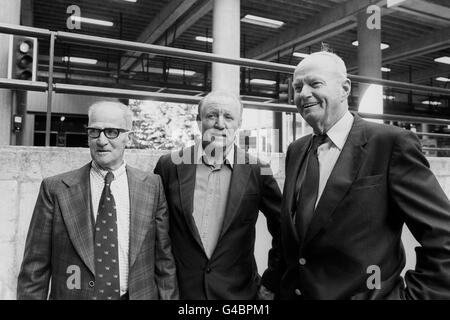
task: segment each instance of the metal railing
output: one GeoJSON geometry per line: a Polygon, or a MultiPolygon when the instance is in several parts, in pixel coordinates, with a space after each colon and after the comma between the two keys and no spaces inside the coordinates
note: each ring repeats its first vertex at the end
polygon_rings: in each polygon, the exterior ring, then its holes
{"type": "MultiPolygon", "coordinates": [[[[50,124],[52,108],[52,92],[91,95],[98,95],[107,97],[145,99],[160,101],[179,102],[197,104],[202,97],[197,96],[152,92],[140,90],[121,89],[57,83],[53,83],[54,50],[56,40],[105,48],[134,51],[207,62],[217,62],[245,67],[292,74],[295,70],[295,66],[276,63],[243,58],[232,58],[215,54],[129,41],[58,31],[52,31],[45,29],[6,24],[0,23],[0,33],[21,35],[49,39],[50,43],[49,50],[49,74],[47,82],[33,82],[20,80],[0,79],[0,88],[47,92],[47,113],[45,145],[50,146],[50,124]]],[[[389,87],[437,94],[450,95],[450,89],[427,86],[348,74],[348,78],[356,82],[381,85],[389,87]]],[[[444,119],[383,114],[377,114],[359,113],[361,117],[375,119],[423,123],[443,125],[450,125],[450,120],[444,119]]],[[[297,112],[296,106],[291,105],[249,101],[243,100],[244,107],[265,110],[284,112],[297,112]]]]}

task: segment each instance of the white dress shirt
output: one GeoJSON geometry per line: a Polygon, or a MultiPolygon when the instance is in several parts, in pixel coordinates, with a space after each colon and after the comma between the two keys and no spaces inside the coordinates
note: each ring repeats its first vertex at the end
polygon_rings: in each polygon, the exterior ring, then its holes
{"type": "Polygon", "coordinates": [[[318,203],[333,169],[337,161],[346,141],[353,124],[354,118],[348,110],[334,126],[326,132],[328,138],[326,142],[318,147],[319,173],[319,186],[317,200],[315,206],[318,203]]]}
{"type": "MultiPolygon", "coordinates": [[[[129,250],[129,236],[130,214],[130,203],[128,181],[126,171],[126,164],[125,162],[116,170],[112,171],[114,178],[111,184],[111,192],[114,198],[116,206],[118,241],[119,272],[120,286],[120,294],[122,295],[126,293],[128,289],[129,250]]],[[[104,186],[104,180],[108,171],[102,169],[93,161],[91,162],[90,179],[91,194],[93,213],[94,211],[94,221],[96,221],[100,199],[104,186]]]]}

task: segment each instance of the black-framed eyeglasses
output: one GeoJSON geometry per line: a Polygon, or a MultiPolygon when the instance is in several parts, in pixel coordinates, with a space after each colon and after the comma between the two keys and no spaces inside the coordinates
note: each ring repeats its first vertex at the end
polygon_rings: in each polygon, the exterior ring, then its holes
{"type": "Polygon", "coordinates": [[[130,130],[115,128],[105,128],[101,129],[97,128],[92,128],[88,127],[87,129],[87,133],[90,138],[98,138],[102,132],[103,132],[107,139],[114,139],[118,137],[122,132],[127,132],[130,130]]]}

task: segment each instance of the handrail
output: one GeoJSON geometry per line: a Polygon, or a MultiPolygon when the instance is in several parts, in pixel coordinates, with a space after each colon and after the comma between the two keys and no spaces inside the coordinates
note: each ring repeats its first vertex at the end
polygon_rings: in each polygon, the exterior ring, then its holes
{"type": "MultiPolygon", "coordinates": [[[[295,66],[245,58],[232,58],[216,54],[156,45],[144,43],[88,35],[69,32],[57,31],[55,36],[58,40],[114,49],[156,54],[193,60],[212,62],[217,62],[265,70],[292,74],[295,70],[295,66]]],[[[450,89],[420,85],[402,82],[349,74],[348,78],[353,81],[357,82],[381,85],[389,87],[438,94],[450,95],[450,89]]],[[[0,32],[5,33],[45,37],[50,37],[52,32],[51,30],[0,23],[0,32]]]]}
{"type": "Polygon", "coordinates": [[[8,89],[25,90],[34,91],[38,91],[43,92],[48,90],[48,84],[45,82],[35,82],[27,80],[20,80],[12,79],[0,78],[0,88],[8,89]]]}
{"type": "Polygon", "coordinates": [[[19,35],[26,36],[44,38],[50,37],[51,31],[47,29],[37,28],[11,24],[1,23],[0,24],[0,33],[19,35]]]}

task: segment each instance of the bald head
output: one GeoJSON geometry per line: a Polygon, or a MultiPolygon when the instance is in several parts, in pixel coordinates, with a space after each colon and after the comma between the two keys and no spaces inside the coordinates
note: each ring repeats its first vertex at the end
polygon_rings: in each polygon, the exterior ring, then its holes
{"type": "Polygon", "coordinates": [[[348,109],[348,98],[351,88],[351,83],[347,76],[347,72],[345,64],[341,58],[334,54],[329,52],[318,52],[310,55],[300,62],[295,69],[293,81],[294,95],[294,101],[301,115],[317,134],[326,133],[345,113],[348,109]]]}
{"type": "Polygon", "coordinates": [[[131,130],[132,126],[132,117],[133,115],[130,109],[125,105],[119,102],[111,101],[100,101],[95,103],[90,106],[88,111],[89,123],[91,123],[93,118],[101,117],[102,121],[116,123],[121,124],[120,128],[122,129],[131,130]]]}
{"type": "Polygon", "coordinates": [[[337,55],[333,53],[325,51],[316,52],[311,54],[301,61],[296,67],[295,73],[298,69],[302,69],[310,65],[323,65],[330,72],[342,79],[347,79],[347,71],[346,66],[343,60],[337,55]]]}

